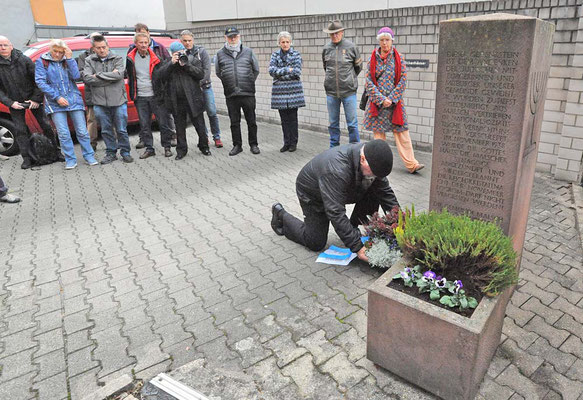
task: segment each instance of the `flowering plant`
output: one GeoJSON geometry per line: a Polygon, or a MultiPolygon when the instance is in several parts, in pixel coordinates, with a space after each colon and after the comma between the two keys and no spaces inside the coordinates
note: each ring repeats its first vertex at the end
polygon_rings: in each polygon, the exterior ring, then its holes
{"type": "Polygon", "coordinates": [[[405,286],[410,287],[417,286],[419,289],[419,293],[424,293],[429,292],[430,299],[435,301],[439,300],[440,303],[450,308],[458,307],[461,310],[472,308],[476,308],[478,304],[477,300],[473,297],[466,295],[463,289],[463,284],[461,280],[449,281],[445,277],[437,276],[435,272],[428,270],[421,274],[421,267],[417,265],[412,268],[407,267],[393,277],[394,280],[398,279],[402,279],[405,286]],[[449,295],[444,293],[450,293],[449,295]]]}
{"type": "Polygon", "coordinates": [[[398,206],[394,206],[389,213],[382,215],[376,212],[369,218],[369,222],[364,226],[365,234],[370,238],[365,244],[366,249],[365,253],[369,260],[369,264],[374,267],[388,268],[398,260],[402,255],[393,230],[399,225],[399,216],[401,213],[398,206]]]}

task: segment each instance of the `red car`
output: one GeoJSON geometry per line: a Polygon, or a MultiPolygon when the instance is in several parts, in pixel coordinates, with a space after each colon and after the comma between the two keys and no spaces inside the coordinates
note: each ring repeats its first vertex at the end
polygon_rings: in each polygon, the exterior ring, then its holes
{"type": "MultiPolygon", "coordinates": [[[[8,156],[18,154],[18,146],[15,140],[14,133],[14,126],[11,120],[9,109],[4,105],[0,103],[0,154],[8,156]]],[[[123,32],[117,33],[109,32],[105,32],[104,35],[107,39],[111,51],[125,59],[129,46],[133,43],[133,32],[123,32]]],[[[76,58],[83,52],[91,47],[89,36],[84,35],[63,39],[73,52],[73,57],[76,58]]],[[[39,42],[30,45],[22,52],[34,61],[49,50],[49,40],[39,42]]],[[[138,119],[137,110],[128,95],[128,124],[138,124],[138,119]]],[[[167,47],[175,40],[169,34],[157,34],[153,32],[151,34],[155,41],[162,44],[167,47]]],[[[32,115],[30,111],[26,111],[26,118],[28,129],[32,132],[42,132],[36,120],[32,115]]],[[[84,83],[80,82],[78,86],[84,97],[84,83]]],[[[126,91],[128,90],[127,79],[126,80],[126,91]]]]}

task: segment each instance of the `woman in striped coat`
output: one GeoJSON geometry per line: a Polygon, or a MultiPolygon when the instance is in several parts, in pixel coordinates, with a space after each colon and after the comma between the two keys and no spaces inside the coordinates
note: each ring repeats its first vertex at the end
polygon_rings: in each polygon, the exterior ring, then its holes
{"type": "Polygon", "coordinates": [[[278,42],[280,49],[272,54],[269,68],[269,72],[273,79],[271,108],[279,111],[281,120],[284,139],[284,144],[280,152],[288,151],[292,152],[296,150],[298,138],[298,123],[297,112],[299,107],[304,107],[305,103],[302,83],[300,79],[301,75],[302,61],[300,53],[291,47],[292,40],[290,32],[282,31],[278,36],[278,42]]]}

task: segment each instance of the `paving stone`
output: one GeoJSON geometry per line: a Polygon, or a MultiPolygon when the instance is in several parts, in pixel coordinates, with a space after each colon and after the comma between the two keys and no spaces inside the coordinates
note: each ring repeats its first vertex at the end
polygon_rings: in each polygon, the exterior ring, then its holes
{"type": "Polygon", "coordinates": [[[233,345],[233,349],[240,355],[241,359],[241,365],[243,368],[247,368],[257,363],[258,362],[271,356],[272,352],[270,351],[261,344],[257,335],[254,337],[248,337],[237,342],[233,345]]]}
{"type": "Polygon", "coordinates": [[[545,363],[532,375],[532,380],[540,385],[551,388],[558,393],[559,393],[561,398],[566,399],[577,399],[583,392],[583,382],[579,381],[574,381],[556,372],[552,365],[545,363]]]}
{"type": "Polygon", "coordinates": [[[312,355],[305,355],[288,365],[282,369],[283,376],[289,376],[296,384],[300,393],[303,397],[312,398],[316,397],[323,398],[339,398],[341,395],[334,381],[326,375],[319,374],[312,361],[312,355]]]}
{"type": "Polygon", "coordinates": [[[0,370],[1,374],[0,379],[0,386],[5,382],[31,372],[38,372],[38,366],[32,363],[32,355],[36,352],[34,348],[12,354],[8,356],[0,358],[0,370]]]}
{"type": "Polygon", "coordinates": [[[510,387],[525,398],[533,399],[536,398],[542,398],[548,391],[548,389],[533,382],[520,373],[520,371],[514,365],[510,365],[507,369],[502,372],[495,381],[501,385],[510,387]]]}
{"type": "Polygon", "coordinates": [[[559,373],[565,373],[577,358],[569,353],[565,353],[551,346],[547,340],[541,337],[527,349],[528,353],[544,358],[548,363],[552,364],[559,373]]]}
{"type": "MultiPolygon", "coordinates": [[[[540,302],[540,300],[532,296],[528,301],[524,303],[521,307],[522,310],[528,310],[531,317],[535,314],[543,318],[549,324],[553,324],[564,314],[560,311],[546,306],[540,302]]],[[[530,318],[526,321],[526,322],[530,321],[530,318]]],[[[516,323],[516,317],[515,320],[516,323]]]]}
{"type": "Polygon", "coordinates": [[[544,361],[544,358],[540,356],[531,354],[528,352],[521,349],[514,340],[509,338],[504,341],[498,348],[497,354],[498,354],[505,359],[511,361],[513,365],[518,368],[522,375],[529,377],[537,370],[544,361]]]}
{"type": "Polygon", "coordinates": [[[341,348],[336,346],[327,339],[326,338],[324,330],[319,330],[297,341],[298,346],[301,346],[309,351],[313,358],[312,358],[315,365],[319,366],[342,351],[341,348]]]}
{"type": "Polygon", "coordinates": [[[576,356],[580,359],[583,359],[583,341],[578,337],[574,335],[570,335],[568,339],[561,345],[559,349],[564,352],[570,353],[576,356]]]}
{"type": "Polygon", "coordinates": [[[39,374],[34,379],[40,381],[55,375],[63,372],[67,369],[66,358],[65,354],[64,349],[58,349],[50,353],[39,356],[33,356],[33,363],[38,365],[39,374]]]}
{"type": "Polygon", "coordinates": [[[353,363],[366,356],[366,341],[360,338],[356,330],[353,328],[341,334],[332,340],[332,343],[342,348],[347,354],[348,360],[353,363]]]}
{"type": "Polygon", "coordinates": [[[0,383],[0,398],[4,399],[17,400],[27,400],[35,398],[35,396],[32,392],[28,391],[32,384],[32,380],[36,374],[36,372],[32,372],[18,377],[9,381],[0,383]]]}
{"type": "Polygon", "coordinates": [[[65,371],[61,373],[53,376],[41,381],[35,381],[32,387],[34,390],[38,391],[38,400],[62,400],[68,398],[68,393],[66,376],[65,371]]]}
{"type": "Polygon", "coordinates": [[[512,338],[517,341],[519,348],[526,349],[538,339],[539,335],[534,332],[525,330],[526,329],[521,328],[514,323],[514,321],[507,317],[504,320],[502,332],[506,335],[512,338]]]}
{"type": "MultiPolygon", "coordinates": [[[[273,356],[270,357],[256,363],[245,370],[246,373],[252,376],[258,387],[261,392],[266,394],[271,393],[275,394],[291,383],[291,379],[282,374],[277,363],[277,359],[273,356]]],[[[290,397],[275,397],[284,399],[290,397]]]]}
{"type": "Polygon", "coordinates": [[[352,362],[348,360],[346,354],[340,353],[333,357],[320,367],[323,372],[331,375],[338,384],[341,391],[347,390],[358,383],[369,375],[368,370],[354,366],[352,362]]]}
{"type": "Polygon", "coordinates": [[[547,339],[553,347],[559,347],[566,339],[570,335],[568,331],[557,329],[550,325],[545,322],[542,318],[537,315],[525,326],[525,329],[531,331],[535,332],[539,335],[547,339]]]}

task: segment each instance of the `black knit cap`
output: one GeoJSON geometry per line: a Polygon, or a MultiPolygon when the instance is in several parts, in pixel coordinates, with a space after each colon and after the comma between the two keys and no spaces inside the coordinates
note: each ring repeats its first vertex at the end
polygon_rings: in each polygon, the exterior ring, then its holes
{"type": "Polygon", "coordinates": [[[384,177],[389,175],[392,169],[393,163],[393,154],[388,144],[383,140],[378,139],[368,142],[364,146],[364,154],[373,174],[377,177],[384,177]]]}

